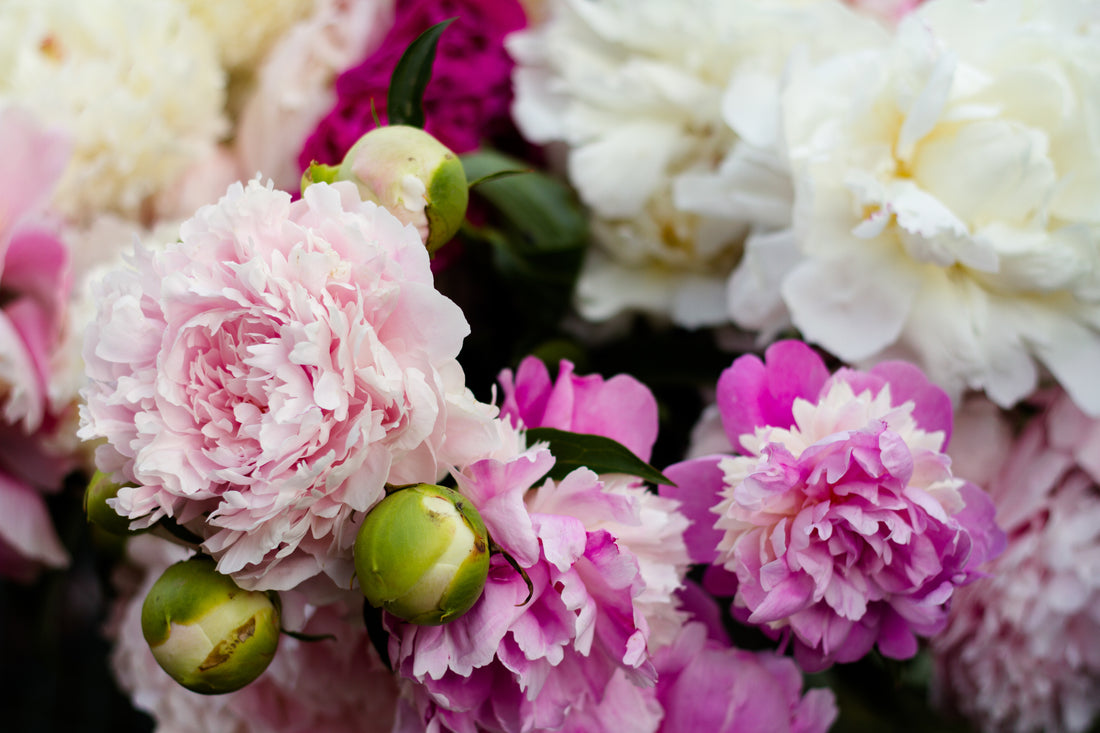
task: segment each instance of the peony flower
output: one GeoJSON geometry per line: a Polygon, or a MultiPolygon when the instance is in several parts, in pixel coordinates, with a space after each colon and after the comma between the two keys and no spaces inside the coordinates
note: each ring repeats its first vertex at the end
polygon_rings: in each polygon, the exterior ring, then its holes
{"type": "Polygon", "coordinates": [[[967,388],[982,389],[999,405],[1010,406],[1035,390],[1042,364],[1087,413],[1100,415],[1100,385],[1093,373],[1100,356],[1100,219],[1095,203],[1100,195],[1100,145],[1095,112],[1095,91],[1100,83],[1100,27],[1089,4],[1074,1],[985,3],[974,0],[946,0],[924,4],[903,19],[890,43],[880,48],[841,54],[823,63],[794,65],[782,94],[782,126],[795,176],[797,255],[783,267],[774,267],[761,291],[780,291],[794,323],[806,338],[850,363],[902,357],[917,363],[954,397],[967,388]]]}
{"type": "Polygon", "coordinates": [[[114,509],[141,528],[169,516],[199,535],[221,571],[249,589],[286,589],[322,572],[347,588],[352,576],[351,549],[360,515],[381,499],[385,483],[435,482],[450,465],[486,449],[496,437],[488,412],[465,388],[456,356],[468,327],[458,307],[434,289],[426,251],[414,229],[401,226],[387,211],[359,200],[350,184],[315,184],[294,204],[288,194],[254,182],[233,185],[218,204],[205,207],[181,226],[179,240],[156,252],[136,245],[131,268],[110,273],[97,291],[98,317],[88,331],[84,355],[90,382],[83,395],[81,438],[106,440],[96,453],[97,465],[116,482],[133,485],[119,491],[114,509]]]}
{"type": "Polygon", "coordinates": [[[892,25],[898,22],[909,13],[915,10],[924,0],[845,0],[851,5],[859,10],[880,18],[885,22],[892,25]]]}
{"type": "MultiPolygon", "coordinates": [[[[1100,712],[1100,530],[1100,422],[1084,415],[1065,394],[1046,394],[1044,412],[1032,419],[1015,442],[1002,447],[993,465],[1000,467],[988,486],[1008,538],[1006,551],[988,567],[988,576],[957,592],[947,628],[931,642],[936,669],[932,687],[939,703],[964,712],[982,731],[1088,731],[1100,712]]],[[[974,429],[984,434],[1005,432],[1002,416],[971,420],[974,429]]]]}
{"type": "Polygon", "coordinates": [[[54,529],[41,493],[58,491],[72,461],[54,445],[66,403],[54,403],[52,362],[62,340],[65,323],[65,305],[69,290],[69,251],[43,210],[66,163],[69,148],[67,140],[55,131],[44,129],[35,117],[16,107],[0,108],[0,290],[4,294],[0,302],[0,576],[29,580],[42,565],[64,566],[69,558],[54,529]]]}
{"type": "Polygon", "coordinates": [[[191,17],[198,21],[210,35],[218,51],[221,62],[226,69],[236,72],[247,72],[256,67],[274,44],[298,22],[310,14],[316,0],[235,0],[228,2],[217,0],[181,0],[191,17]]]}
{"type": "Polygon", "coordinates": [[[72,157],[54,197],[54,205],[63,214],[86,223],[104,209],[137,218],[150,197],[170,187],[192,162],[208,152],[228,128],[223,113],[225,79],[212,39],[177,0],[37,0],[7,4],[0,26],[0,100],[25,106],[48,122],[62,127],[72,138],[72,157]]]}
{"type": "Polygon", "coordinates": [[[900,362],[884,363],[868,373],[843,369],[830,376],[821,359],[803,343],[789,340],[769,347],[764,363],[754,356],[739,357],[720,377],[717,396],[725,431],[741,455],[700,457],[675,465],[664,472],[680,487],[661,492],[684,500],[684,511],[696,521],[688,535],[695,560],[714,563],[737,576],[733,614],[772,633],[789,636],[801,665],[809,671],[859,659],[875,645],[884,656],[906,659],[917,652],[917,637],[940,632],[947,620],[947,605],[956,588],[978,578],[978,566],[997,551],[1002,537],[993,522],[991,501],[979,488],[951,475],[949,458],[943,452],[951,433],[951,405],[946,393],[929,383],[916,367],[900,362]]]}
{"type": "Polygon", "coordinates": [[[238,123],[234,144],[243,169],[250,174],[261,170],[273,180],[277,188],[293,192],[299,189],[302,169],[298,164],[298,156],[307,137],[336,102],[335,79],[339,74],[376,49],[393,22],[393,0],[318,0],[311,15],[291,28],[273,47],[257,70],[254,88],[244,103],[238,123]]]}
{"type": "Polygon", "coordinates": [[[624,674],[631,685],[653,684],[654,672],[646,651],[647,627],[636,603],[643,587],[637,559],[606,528],[592,529],[602,523],[637,524],[635,500],[605,490],[595,473],[580,467],[559,482],[549,481],[530,489],[555,462],[545,447],[536,446],[508,458],[489,458],[473,463],[455,475],[459,490],[477,506],[490,536],[525,572],[531,585],[500,555],[493,555],[483,595],[465,615],[441,626],[417,626],[386,616],[395,668],[407,681],[412,704],[403,712],[403,730],[520,731],[561,727],[570,711],[601,704],[615,675],[624,674]]]}
{"type": "Polygon", "coordinates": [[[800,733],[825,733],[836,719],[837,709],[832,690],[816,689],[802,693],[802,675],[793,660],[768,652],[751,652],[731,647],[708,637],[703,624],[691,623],[685,626],[675,643],[658,653],[654,661],[659,675],[656,693],[664,712],[659,733],[690,733],[694,731],[714,731],[718,733],[753,733],[757,731],[800,733]]]}
{"type": "MultiPolygon", "coordinates": [[[[595,245],[588,253],[577,285],[576,305],[585,319],[603,321],[625,311],[642,311],[690,328],[728,323],[742,300],[738,292],[748,286],[730,280],[744,248],[763,236],[774,248],[792,240],[789,229],[792,193],[781,144],[776,135],[778,87],[787,57],[796,47],[815,57],[843,48],[857,48],[886,34],[877,24],[837,3],[764,0],[693,0],[689,3],[556,0],[546,3],[549,20],[508,38],[508,49],[516,57],[514,119],[523,136],[534,143],[565,143],[567,176],[592,214],[595,245]],[[754,103],[766,108],[756,114],[754,103]]],[[[743,303],[759,312],[760,327],[771,326],[769,305],[743,303]]]]}
{"type": "Polygon", "coordinates": [[[317,606],[310,605],[303,594],[293,591],[281,593],[283,628],[314,635],[332,635],[336,638],[305,642],[286,636],[280,639],[278,652],[264,674],[248,686],[233,693],[211,696],[191,692],[175,682],[159,668],[142,635],[141,618],[142,600],[162,570],[189,554],[182,547],[148,535],[132,538],[127,547],[129,564],[117,568],[114,581],[121,597],[113,610],[107,634],[114,640],[110,663],[120,687],[129,695],[134,706],[152,716],[159,730],[175,733],[303,733],[310,730],[337,733],[389,731],[393,722],[397,691],[392,675],[383,665],[369,642],[360,615],[357,592],[317,606]]]}
{"type": "MultiPolygon", "coordinates": [[[[561,360],[556,380],[551,384],[547,367],[537,357],[526,357],[514,374],[506,369],[499,375],[503,398],[500,415],[518,427],[550,427],[573,432],[599,435],[619,441],[644,461],[649,461],[658,430],[657,402],[648,387],[623,373],[606,379],[599,375],[577,376],[572,362],[561,360]]],[[[603,475],[604,491],[621,495],[637,505],[637,515],[629,522],[602,522],[591,527],[609,529],[619,546],[628,549],[637,559],[645,588],[636,600],[650,628],[650,648],[655,649],[671,641],[686,619],[675,596],[691,563],[683,537],[688,524],[675,501],[647,491],[641,481],[625,476],[603,475]]]]}
{"type": "Polygon", "coordinates": [[[374,127],[372,107],[384,125],[387,121],[387,95],[393,70],[406,48],[419,34],[435,24],[452,17],[457,18],[439,38],[431,80],[424,93],[425,129],[458,154],[478,148],[482,139],[506,129],[512,63],[503,48],[503,36],[523,26],[526,20],[518,0],[498,0],[475,2],[468,0],[417,0],[397,5],[393,26],[381,45],[358,65],[342,73],[336,82],[337,102],[306,141],[297,161],[302,171],[313,161],[336,165],[359,138],[374,127]]]}

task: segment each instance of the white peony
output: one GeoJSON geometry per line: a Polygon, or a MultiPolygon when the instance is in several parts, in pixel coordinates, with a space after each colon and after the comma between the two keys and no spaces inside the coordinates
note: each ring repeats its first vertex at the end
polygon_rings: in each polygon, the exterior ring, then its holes
{"type": "Polygon", "coordinates": [[[223,64],[229,70],[248,70],[260,63],[267,51],[297,22],[309,16],[318,0],[182,0],[189,12],[211,35],[216,45],[223,64]]]}
{"type": "Polygon", "coordinates": [[[796,184],[797,261],[772,273],[771,289],[780,289],[793,321],[805,337],[852,363],[904,356],[919,363],[932,378],[957,396],[965,388],[984,389],[996,403],[1008,407],[1034,390],[1042,362],[1084,410],[1100,415],[1100,383],[1094,375],[1100,356],[1100,38],[1096,6],[1074,0],[981,2],[970,0],[934,0],[902,20],[892,44],[794,68],[783,92],[783,124],[796,184]]]}
{"type": "Polygon", "coordinates": [[[0,18],[0,104],[19,104],[32,110],[48,122],[63,127],[73,140],[73,156],[54,197],[55,208],[75,219],[87,221],[105,209],[136,218],[150,197],[172,185],[190,163],[210,150],[228,127],[223,115],[224,75],[209,35],[176,0],[16,0],[6,3],[0,18]]]}
{"type": "Polygon", "coordinates": [[[546,3],[547,22],[509,37],[508,46],[516,60],[514,117],[523,135],[537,143],[565,142],[569,178],[592,213],[596,246],[588,256],[578,284],[578,310],[589,320],[604,320],[629,309],[659,314],[688,327],[728,323],[727,282],[750,231],[767,232],[788,223],[791,194],[784,163],[774,152],[776,108],[754,117],[740,114],[741,95],[776,97],[780,74],[789,51],[805,42],[816,48],[859,46],[865,36],[877,37],[886,31],[837,3],[820,0],[691,0],[687,3],[559,0],[546,3]]]}

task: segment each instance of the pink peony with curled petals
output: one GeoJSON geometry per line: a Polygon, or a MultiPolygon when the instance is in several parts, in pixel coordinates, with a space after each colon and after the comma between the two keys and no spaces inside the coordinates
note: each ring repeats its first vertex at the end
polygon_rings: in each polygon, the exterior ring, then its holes
{"type": "Polygon", "coordinates": [[[351,551],[360,515],[382,498],[385,483],[435,482],[450,465],[482,453],[497,437],[488,406],[476,402],[466,388],[456,357],[468,327],[459,308],[433,288],[428,256],[414,229],[403,226],[386,211],[359,199],[352,184],[313,185],[293,204],[290,195],[254,181],[245,186],[235,183],[216,205],[206,206],[181,226],[180,240],[157,252],[136,247],[131,267],[107,275],[98,294],[99,312],[87,335],[85,354],[89,383],[83,397],[81,438],[106,440],[97,450],[96,462],[118,482],[134,485],[120,490],[114,509],[143,527],[169,516],[199,535],[222,571],[250,589],[287,589],[323,572],[347,588],[353,573],[351,551]]]}
{"type": "Polygon", "coordinates": [[[604,521],[630,523],[635,510],[631,498],[605,491],[595,473],[579,468],[558,482],[550,481],[530,490],[555,462],[545,447],[536,446],[510,458],[488,458],[474,463],[455,475],[460,489],[478,508],[492,539],[522,567],[533,585],[529,601],[526,581],[501,555],[493,555],[484,594],[467,614],[442,626],[414,626],[386,616],[391,635],[390,655],[399,674],[411,681],[412,706],[404,711],[404,730],[525,731],[562,727],[568,711],[602,703],[608,686],[618,673],[633,685],[652,684],[655,674],[646,649],[648,627],[635,602],[643,588],[636,558],[607,530],[590,528],[604,521]]]}
{"type": "MultiPolygon", "coordinates": [[[[1088,418],[1061,392],[1042,395],[1045,410],[1030,421],[1015,441],[1001,447],[1000,455],[991,455],[989,463],[1000,468],[987,484],[1008,539],[1005,551],[988,567],[988,576],[957,592],[947,628],[931,641],[935,670],[932,689],[940,704],[963,712],[983,731],[1052,732],[1089,730],[1100,714],[1100,435],[1100,420],[1088,418]]],[[[967,410],[967,428],[980,436],[1008,433],[1002,415],[980,412],[981,403],[967,410]]]]}
{"type": "Polygon", "coordinates": [[[910,364],[887,362],[866,373],[843,368],[830,377],[821,359],[805,344],[790,340],[770,346],[763,362],[754,356],[740,357],[719,379],[717,395],[725,431],[742,455],[704,457],[681,463],[665,472],[679,487],[661,492],[681,498],[704,538],[717,545],[690,543],[698,561],[712,562],[737,576],[733,614],[774,634],[790,635],[798,661],[809,671],[860,658],[875,646],[887,657],[906,658],[917,652],[917,635],[934,635],[946,624],[948,603],[956,588],[979,577],[978,566],[998,552],[1004,538],[994,523],[992,504],[981,489],[954,476],[944,450],[951,431],[951,406],[947,396],[910,364]]]}
{"type": "Polygon", "coordinates": [[[302,171],[313,161],[337,165],[356,141],[375,126],[373,108],[384,125],[388,119],[386,105],[391,73],[408,45],[424,30],[451,17],[457,18],[441,35],[433,65],[432,80],[424,93],[425,129],[457,154],[476,149],[483,138],[509,129],[510,79],[513,62],[503,47],[504,36],[526,25],[522,6],[515,0],[410,0],[397,4],[393,26],[381,45],[368,57],[339,76],[336,81],[337,102],[304,143],[298,162],[302,171]]]}
{"type": "Polygon", "coordinates": [[[66,302],[70,289],[69,250],[43,212],[68,160],[68,140],[44,128],[32,115],[10,105],[0,111],[0,326],[0,576],[30,580],[42,565],[63,566],[69,559],[55,531],[41,494],[57,491],[72,461],[52,448],[66,406],[51,404],[52,361],[61,343],[66,317],[66,302]]]}

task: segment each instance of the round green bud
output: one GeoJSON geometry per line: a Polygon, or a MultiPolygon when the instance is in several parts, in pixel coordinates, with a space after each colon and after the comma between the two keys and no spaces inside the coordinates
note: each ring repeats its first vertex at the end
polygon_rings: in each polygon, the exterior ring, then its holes
{"type": "MultiPolygon", "coordinates": [[[[337,180],[347,180],[355,183],[363,200],[373,201],[387,209],[405,224],[414,224],[431,253],[454,237],[465,217],[469,197],[467,180],[461,160],[450,150],[424,130],[409,126],[397,125],[376,128],[362,136],[350,149],[333,177],[337,180]]],[[[311,180],[328,180],[329,173],[318,172],[311,180]]]]}
{"type": "Polygon", "coordinates": [[[143,634],[157,662],[170,676],[187,689],[204,694],[221,694],[238,690],[253,681],[266,669],[276,652],[280,633],[280,609],[277,595],[270,592],[242,590],[231,578],[216,572],[214,560],[206,556],[198,555],[169,567],[151,588],[143,604],[141,618],[143,634]]]}
{"type": "Polygon", "coordinates": [[[356,573],[363,593],[371,604],[414,624],[433,625],[445,623],[466,613],[481,595],[487,578],[490,558],[488,535],[479,513],[469,500],[457,492],[437,485],[420,484],[393,492],[370,511],[359,530],[354,549],[356,573]]]}
{"type": "Polygon", "coordinates": [[[117,513],[111,506],[107,504],[107,500],[116,497],[122,485],[114,484],[102,471],[96,471],[88,485],[84,495],[84,510],[88,521],[107,532],[117,535],[124,535],[136,533],[130,530],[130,519],[117,513]]]}

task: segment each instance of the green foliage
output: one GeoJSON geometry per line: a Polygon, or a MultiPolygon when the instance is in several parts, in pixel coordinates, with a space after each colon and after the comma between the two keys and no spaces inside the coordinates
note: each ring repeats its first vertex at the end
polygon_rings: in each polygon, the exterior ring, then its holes
{"type": "Polygon", "coordinates": [[[430,79],[437,46],[441,34],[456,18],[451,18],[435,25],[425,31],[410,44],[398,62],[392,75],[387,97],[387,116],[389,125],[406,125],[423,128],[425,120],[422,102],[424,92],[430,79]]]}
{"type": "Polygon", "coordinates": [[[652,466],[639,458],[621,443],[604,436],[576,433],[545,427],[529,429],[527,433],[528,443],[547,442],[557,462],[546,477],[559,481],[576,468],[586,467],[597,473],[619,473],[633,475],[655,484],[674,485],[671,481],[652,466]]]}

